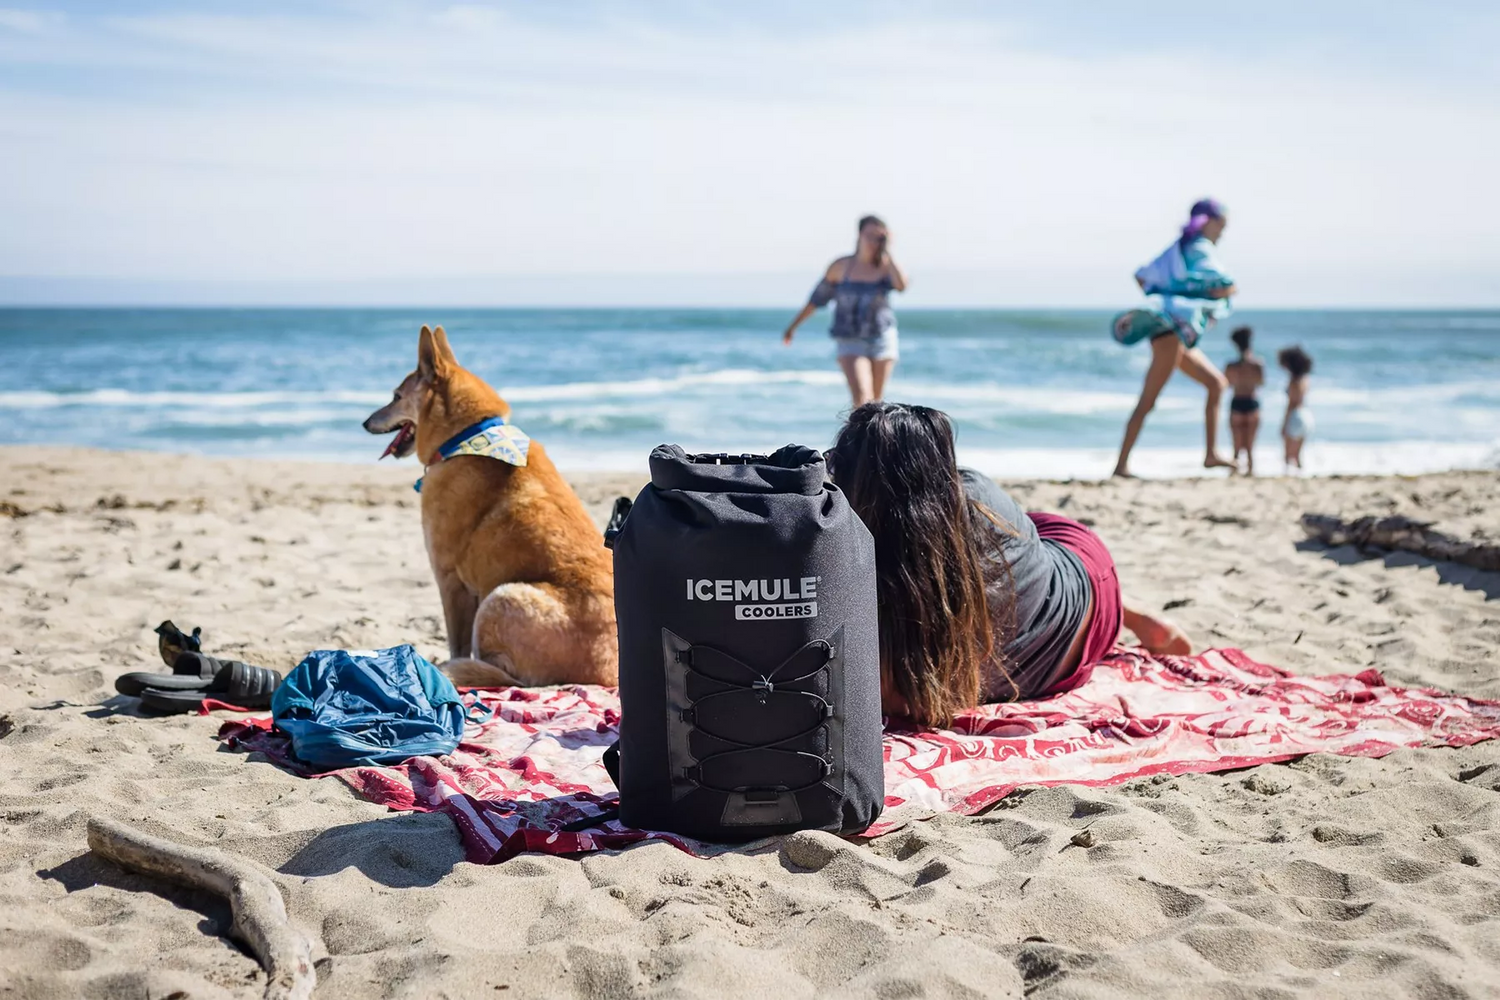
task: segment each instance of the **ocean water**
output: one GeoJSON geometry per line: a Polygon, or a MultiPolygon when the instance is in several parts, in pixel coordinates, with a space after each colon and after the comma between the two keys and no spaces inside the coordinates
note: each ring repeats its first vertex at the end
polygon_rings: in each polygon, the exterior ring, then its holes
{"type": "MultiPolygon", "coordinates": [[[[17,309],[0,310],[0,443],[51,443],[241,456],[373,462],[386,445],[359,427],[414,364],[417,332],[423,322],[444,324],[460,362],[495,385],[514,407],[514,422],[542,441],[564,469],[643,470],[651,447],[669,441],[699,451],[762,451],[790,442],[827,446],[849,407],[822,318],[809,322],[789,349],[778,340],[791,311],[681,309],[493,310],[17,309]]],[[[1300,342],[1316,360],[1309,403],[1317,428],[1304,453],[1309,473],[1416,472],[1465,467],[1500,467],[1500,312],[1242,311],[1231,325],[1251,324],[1269,368],[1257,465],[1278,472],[1285,378],[1273,361],[1277,347],[1300,342]]],[[[1107,336],[1107,313],[1082,311],[903,310],[900,314],[902,357],[886,397],[940,407],[955,417],[962,460],[994,475],[1092,478],[1107,476],[1147,365],[1147,348],[1121,348],[1107,336]]],[[[1141,475],[1181,475],[1201,471],[1203,392],[1183,376],[1175,376],[1149,420],[1133,465],[1141,475]]],[[[1234,354],[1224,326],[1207,337],[1204,349],[1221,365],[1234,354]]]]}

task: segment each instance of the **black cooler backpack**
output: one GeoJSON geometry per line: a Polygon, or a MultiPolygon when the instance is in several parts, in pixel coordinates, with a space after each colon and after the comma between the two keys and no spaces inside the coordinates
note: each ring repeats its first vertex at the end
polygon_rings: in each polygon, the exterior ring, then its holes
{"type": "Polygon", "coordinates": [[[768,456],[687,455],[680,447],[663,445],[650,454],[651,482],[613,527],[622,711],[619,743],[606,758],[620,791],[620,821],[631,827],[674,832],[709,841],[744,841],[805,828],[856,834],[880,816],[884,798],[875,558],[872,538],[839,489],[829,482],[820,452],[792,444],[768,456]]]}

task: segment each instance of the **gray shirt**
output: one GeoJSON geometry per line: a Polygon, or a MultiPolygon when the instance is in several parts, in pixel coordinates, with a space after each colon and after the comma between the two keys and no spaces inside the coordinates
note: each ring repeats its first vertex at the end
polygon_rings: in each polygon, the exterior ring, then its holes
{"type": "Polygon", "coordinates": [[[1001,524],[994,528],[999,556],[1009,568],[996,566],[988,581],[989,601],[998,635],[1005,626],[1006,594],[1013,581],[1014,591],[1012,633],[1003,650],[1003,662],[986,663],[981,680],[981,698],[985,703],[1036,697],[1062,679],[1063,658],[1086,619],[1092,597],[1092,586],[1080,558],[1060,543],[1039,537],[1035,526],[1018,503],[990,479],[970,469],[960,469],[966,497],[994,514],[1001,524]]]}

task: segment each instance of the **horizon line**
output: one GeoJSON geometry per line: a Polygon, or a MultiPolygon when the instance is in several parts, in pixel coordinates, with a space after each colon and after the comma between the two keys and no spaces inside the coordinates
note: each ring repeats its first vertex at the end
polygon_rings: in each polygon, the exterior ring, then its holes
{"type": "MultiPolygon", "coordinates": [[[[0,311],[124,310],[247,311],[334,311],[357,310],[376,312],[447,309],[483,311],[649,311],[653,310],[704,311],[732,310],[766,312],[796,311],[795,303],[787,306],[737,302],[705,303],[639,302],[572,304],[556,302],[518,303],[453,303],[421,302],[393,303],[321,302],[178,302],[146,301],[48,302],[0,301],[0,311]]],[[[1374,304],[1266,305],[1237,306],[1235,312],[1400,312],[1435,313],[1500,312],[1500,303],[1443,305],[1382,303],[1374,304]]],[[[1033,303],[1025,304],[929,304],[901,306],[899,314],[973,311],[988,312],[1031,312],[1035,311],[1112,313],[1132,307],[1120,305],[1071,305],[1055,303],[1033,303]]]]}

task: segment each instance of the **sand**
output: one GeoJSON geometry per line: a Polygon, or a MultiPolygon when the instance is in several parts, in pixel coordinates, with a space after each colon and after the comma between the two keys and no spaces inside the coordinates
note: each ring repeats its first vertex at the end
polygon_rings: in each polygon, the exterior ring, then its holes
{"type": "MultiPolygon", "coordinates": [[[[253,756],[219,749],[216,718],[143,719],[112,693],[116,672],[160,668],[151,629],[163,618],[204,626],[209,650],[287,669],[310,648],[411,643],[436,660],[446,653],[440,611],[423,550],[410,467],[335,466],[16,447],[0,451],[0,732],[0,997],[258,997],[265,981],[255,962],[224,937],[229,914],[212,898],[126,876],[85,851],[86,817],[104,814],[171,838],[225,849],[267,866],[294,920],[317,940],[321,997],[914,997],[919,996],[1500,997],[1500,745],[1401,751],[1380,760],[1311,756],[1295,763],[1097,789],[1022,790],[981,817],[938,816],[861,846],[820,834],[795,835],[771,850],[698,861],[660,843],[577,859],[526,855],[490,868],[467,864],[447,816],[390,814],[332,780],[300,780],[253,756]],[[1093,848],[1066,847],[1071,834],[1092,823],[1093,848]]],[[[1404,556],[1371,558],[1303,543],[1298,514],[1409,513],[1465,536],[1500,535],[1500,472],[1402,478],[1013,484],[1023,502],[1091,521],[1115,550],[1127,596],[1172,614],[1204,645],[1232,645],[1299,673],[1382,669],[1391,681],[1500,698],[1500,576],[1404,556]]],[[[600,522],[616,493],[636,491],[642,475],[573,477],[600,522]]]]}

